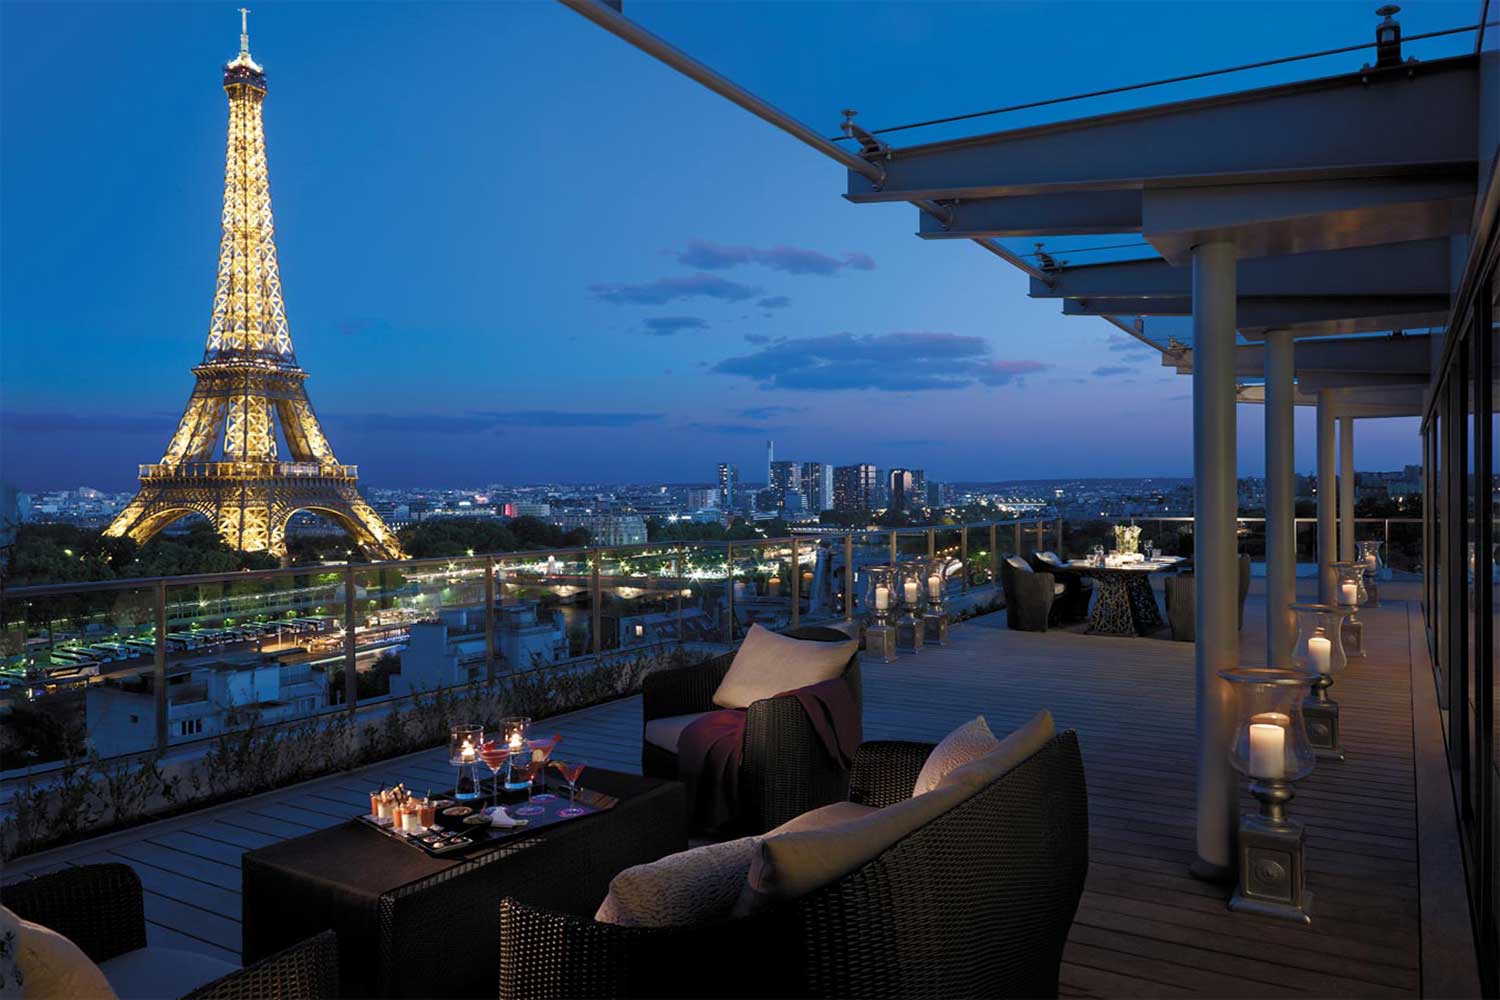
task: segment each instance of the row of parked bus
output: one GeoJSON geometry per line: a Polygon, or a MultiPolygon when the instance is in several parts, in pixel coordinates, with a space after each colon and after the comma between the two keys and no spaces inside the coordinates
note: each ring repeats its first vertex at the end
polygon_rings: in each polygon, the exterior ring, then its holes
{"type": "MultiPolygon", "coordinates": [[[[331,628],[331,620],[319,618],[298,618],[269,623],[251,623],[215,629],[170,632],[165,636],[168,652],[184,652],[219,649],[227,645],[252,641],[279,634],[315,634],[331,628]]],[[[53,647],[48,654],[53,666],[87,668],[134,658],[154,656],[155,639],[147,637],[126,640],[75,644],[53,647]]]]}

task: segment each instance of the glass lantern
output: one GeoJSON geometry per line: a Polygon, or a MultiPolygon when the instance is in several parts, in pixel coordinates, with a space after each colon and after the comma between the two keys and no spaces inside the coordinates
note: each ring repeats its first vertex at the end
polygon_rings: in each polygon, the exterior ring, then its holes
{"type": "Polygon", "coordinates": [[[903,617],[920,617],[926,605],[929,572],[927,560],[912,560],[898,564],[896,572],[897,589],[900,599],[903,617]]]}
{"type": "Polygon", "coordinates": [[[1380,570],[1384,568],[1384,564],[1380,556],[1380,550],[1383,543],[1379,540],[1365,540],[1356,543],[1358,554],[1358,561],[1365,566],[1367,578],[1372,579],[1376,578],[1380,570]]]}
{"type": "Polygon", "coordinates": [[[1368,599],[1364,583],[1366,565],[1360,561],[1349,561],[1332,563],[1338,577],[1337,590],[1337,603],[1343,606],[1356,608],[1365,604],[1368,599]]]}
{"type": "Polygon", "coordinates": [[[864,593],[862,599],[870,623],[879,627],[889,626],[893,610],[899,605],[898,588],[895,582],[893,569],[888,566],[872,566],[861,569],[864,579],[864,593]]]}
{"type": "Polygon", "coordinates": [[[1317,755],[1326,759],[1343,760],[1339,704],[1328,694],[1336,675],[1342,672],[1347,664],[1344,640],[1353,609],[1337,605],[1293,604],[1291,609],[1297,613],[1299,630],[1294,662],[1309,685],[1309,693],[1303,704],[1303,713],[1308,737],[1317,755]]]}
{"type": "Polygon", "coordinates": [[[1219,672],[1220,676],[1232,683],[1236,700],[1236,730],[1230,750],[1231,766],[1255,782],[1268,783],[1294,782],[1306,776],[1314,767],[1317,755],[1308,740],[1302,713],[1302,704],[1307,678],[1299,671],[1275,668],[1236,668],[1219,672]]]}
{"type": "Polygon", "coordinates": [[[927,606],[923,616],[924,637],[927,642],[946,645],[948,641],[949,617],[943,606],[950,560],[947,555],[928,559],[924,584],[927,606]]]}
{"type": "Polygon", "coordinates": [[[478,798],[480,793],[477,772],[480,750],[484,741],[484,731],[482,726],[475,724],[458,724],[451,727],[449,745],[450,763],[459,770],[455,788],[455,799],[466,800],[478,798]]]}
{"type": "Polygon", "coordinates": [[[505,785],[506,789],[512,791],[525,789],[526,783],[512,783],[510,775],[510,760],[523,754],[529,755],[529,747],[527,743],[527,735],[531,719],[527,717],[504,717],[499,722],[499,740],[505,746],[507,753],[507,779],[505,785]]]}

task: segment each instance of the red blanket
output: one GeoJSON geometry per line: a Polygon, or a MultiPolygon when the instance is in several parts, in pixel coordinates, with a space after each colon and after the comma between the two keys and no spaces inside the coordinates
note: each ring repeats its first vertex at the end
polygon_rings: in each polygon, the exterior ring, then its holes
{"type": "MultiPolygon", "coordinates": [[[[711,711],[687,726],[681,734],[678,749],[678,773],[685,786],[694,828],[711,830],[731,822],[738,814],[738,777],[743,756],[743,741],[746,713],[742,708],[711,711]]],[[[796,697],[829,757],[847,770],[862,739],[862,718],[849,685],[840,677],[777,695],[796,697]]]]}

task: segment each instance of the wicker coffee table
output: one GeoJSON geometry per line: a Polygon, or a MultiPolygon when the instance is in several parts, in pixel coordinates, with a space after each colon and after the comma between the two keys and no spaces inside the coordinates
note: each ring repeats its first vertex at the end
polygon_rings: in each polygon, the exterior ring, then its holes
{"type": "Polygon", "coordinates": [[[499,901],[507,895],[539,907],[590,917],[605,896],[610,879],[622,869],[686,849],[686,817],[681,784],[590,767],[579,784],[619,798],[618,804],[606,811],[542,829],[489,850],[458,857],[435,858],[352,819],[349,823],[246,853],[243,858],[243,961],[248,964],[330,927],[337,932],[342,992],[346,995],[416,997],[495,996],[498,983],[499,901]]]}

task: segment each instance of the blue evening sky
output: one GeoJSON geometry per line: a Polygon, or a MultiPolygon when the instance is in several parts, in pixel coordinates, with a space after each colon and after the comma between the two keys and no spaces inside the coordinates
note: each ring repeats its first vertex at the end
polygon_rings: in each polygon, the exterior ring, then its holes
{"type": "MultiPolygon", "coordinates": [[[[1024,276],[970,244],[918,241],[915,208],[848,205],[840,167],[553,3],[253,3],[250,47],[270,77],[265,119],[283,279],[295,347],[336,452],[374,486],[577,481],[708,480],[718,460],[736,461],[754,479],[771,436],[781,458],[924,467],[937,480],[1188,474],[1191,463],[1189,382],[1119,343],[1103,320],[1062,317],[1056,303],[1028,300],[1024,276]]],[[[188,394],[207,330],[219,229],[226,108],[219,68],[238,48],[236,4],[4,3],[0,8],[0,129],[0,477],[24,488],[131,485],[137,463],[158,460],[188,394]]],[[[871,127],[1365,41],[1374,33],[1373,3],[627,3],[626,14],[829,135],[849,106],[871,127]]],[[[1372,55],[1361,52],[1271,71],[965,125],[973,132],[1354,69],[1372,55]]],[[[1360,424],[1359,467],[1386,468],[1419,460],[1414,422],[1404,420],[1360,424]]],[[[1473,21],[1477,2],[1412,2],[1401,17],[1408,35],[1473,21]]],[[[1241,471],[1262,468],[1261,410],[1241,407],[1241,471]]],[[[1468,49],[1472,35],[1411,45],[1427,59],[1468,49]]],[[[1313,464],[1310,413],[1299,413],[1298,467],[1313,464]]],[[[908,144],[955,133],[931,130],[894,137],[908,144]]]]}

